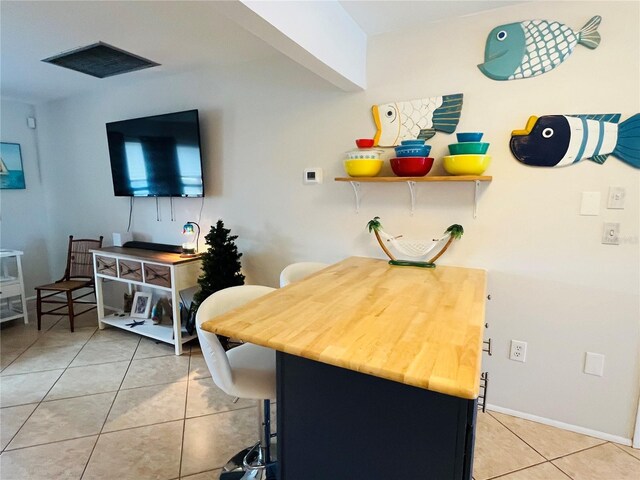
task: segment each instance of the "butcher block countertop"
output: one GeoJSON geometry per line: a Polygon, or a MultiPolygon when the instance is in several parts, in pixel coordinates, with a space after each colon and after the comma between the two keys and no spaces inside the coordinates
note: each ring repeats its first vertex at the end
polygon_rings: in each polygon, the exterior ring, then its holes
{"type": "Polygon", "coordinates": [[[485,310],[486,274],[485,270],[442,266],[433,269],[392,266],[384,260],[359,257],[352,257],[324,269],[301,281],[277,290],[242,307],[203,323],[202,329],[309,359],[433,391],[467,399],[478,398],[485,310]]]}

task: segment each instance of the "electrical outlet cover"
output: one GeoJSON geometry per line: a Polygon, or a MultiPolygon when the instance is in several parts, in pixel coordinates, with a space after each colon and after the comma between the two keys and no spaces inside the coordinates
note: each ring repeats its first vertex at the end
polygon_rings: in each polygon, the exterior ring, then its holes
{"type": "Polygon", "coordinates": [[[527,342],[515,340],[511,340],[511,345],[509,359],[520,362],[525,363],[526,359],[527,342]]]}
{"type": "Polygon", "coordinates": [[[605,222],[603,225],[602,244],[619,245],[619,239],[620,223],[609,223],[605,222]]]}

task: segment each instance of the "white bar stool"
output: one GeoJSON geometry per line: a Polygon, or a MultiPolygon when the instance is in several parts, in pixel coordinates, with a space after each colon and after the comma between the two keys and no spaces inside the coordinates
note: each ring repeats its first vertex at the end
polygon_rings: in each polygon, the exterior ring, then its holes
{"type": "Polygon", "coordinates": [[[200,305],[196,317],[196,329],[205,361],[216,385],[227,394],[234,397],[257,400],[259,416],[259,442],[235,455],[222,470],[219,480],[263,480],[275,478],[276,464],[271,462],[270,441],[271,436],[270,419],[270,399],[276,397],[276,356],[274,350],[252,344],[243,344],[225,352],[216,334],[200,329],[202,323],[276,290],[265,286],[242,285],[221,290],[211,295],[200,305]]]}
{"type": "Polygon", "coordinates": [[[283,269],[280,275],[280,287],[284,287],[290,283],[300,280],[320,270],[329,266],[329,264],[318,262],[297,262],[289,265],[283,269]]]}

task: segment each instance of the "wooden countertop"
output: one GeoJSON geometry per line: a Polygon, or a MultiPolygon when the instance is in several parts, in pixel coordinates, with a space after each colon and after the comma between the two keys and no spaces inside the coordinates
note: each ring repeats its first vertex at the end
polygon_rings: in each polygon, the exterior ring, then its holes
{"type": "Polygon", "coordinates": [[[310,359],[461,398],[472,399],[478,397],[485,312],[486,274],[484,270],[442,266],[431,269],[391,266],[385,260],[357,257],[351,257],[312,275],[306,279],[275,291],[245,306],[203,323],[202,329],[310,359]]]}
{"type": "Polygon", "coordinates": [[[191,262],[196,260],[200,260],[200,256],[182,257],[180,254],[142,249],[119,247],[104,247],[99,249],[92,249],[91,252],[98,254],[103,254],[111,256],[115,256],[126,259],[147,261],[170,265],[174,265],[191,262]]]}

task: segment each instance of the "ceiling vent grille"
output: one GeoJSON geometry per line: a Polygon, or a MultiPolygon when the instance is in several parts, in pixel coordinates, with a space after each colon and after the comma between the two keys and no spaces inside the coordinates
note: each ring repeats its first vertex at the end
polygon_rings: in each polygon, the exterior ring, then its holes
{"type": "Polygon", "coordinates": [[[159,64],[117,48],[102,42],[99,42],[94,44],[69,51],[47,58],[42,61],[70,69],[99,78],[103,78],[130,72],[151,67],[158,66],[159,64]]]}

